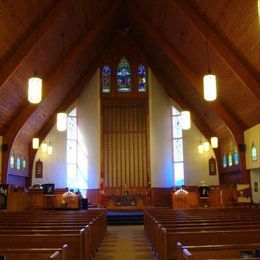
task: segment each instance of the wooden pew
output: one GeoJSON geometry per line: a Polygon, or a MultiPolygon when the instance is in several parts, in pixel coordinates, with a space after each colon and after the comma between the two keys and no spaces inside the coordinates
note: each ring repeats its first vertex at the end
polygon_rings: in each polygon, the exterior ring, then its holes
{"type": "MultiPolygon", "coordinates": [[[[259,230],[260,213],[259,209],[226,209],[197,210],[166,210],[150,209],[145,211],[144,228],[150,240],[155,251],[161,259],[170,259],[176,257],[176,250],[174,245],[177,241],[173,240],[178,236],[188,239],[193,240],[197,243],[199,235],[205,236],[206,232],[209,236],[205,239],[215,239],[213,234],[219,234],[221,233],[228,237],[232,237],[228,232],[235,231],[246,232],[248,228],[253,232],[253,230],[259,230]],[[194,237],[195,232],[198,237],[194,237]]],[[[254,234],[252,239],[257,239],[257,234],[254,234]]],[[[216,235],[220,237],[218,244],[221,240],[221,235],[216,235]]],[[[241,243],[241,239],[239,242],[236,243],[241,243]]],[[[259,242],[260,236],[257,242],[259,242]]]]}
{"type": "Polygon", "coordinates": [[[8,260],[18,260],[16,259],[23,260],[29,260],[27,259],[34,260],[45,260],[49,259],[64,260],[69,260],[67,256],[68,245],[66,244],[59,248],[13,248],[1,249],[0,247],[0,256],[6,256],[8,260]]]}
{"type": "Polygon", "coordinates": [[[176,245],[179,240],[183,244],[192,245],[196,245],[205,244],[203,245],[212,244],[242,244],[245,240],[249,243],[260,243],[260,229],[242,230],[234,230],[212,231],[206,231],[184,232],[169,232],[164,228],[162,228],[162,233],[160,237],[162,240],[158,247],[158,255],[159,259],[167,260],[168,259],[176,259],[177,257],[176,245]]]}
{"type": "Polygon", "coordinates": [[[82,260],[88,258],[85,258],[84,245],[84,230],[80,230],[79,234],[54,234],[56,233],[50,234],[0,234],[0,249],[10,249],[20,247],[25,249],[32,248],[60,247],[65,243],[69,245],[69,247],[67,251],[68,259],[82,260]]]}
{"type": "Polygon", "coordinates": [[[84,227],[84,240],[82,257],[85,259],[90,259],[101,242],[105,234],[107,225],[106,212],[103,210],[96,210],[94,211],[88,211],[78,212],[72,211],[58,212],[54,211],[32,212],[13,212],[4,214],[0,214],[0,219],[1,225],[0,230],[1,234],[10,234],[35,233],[44,235],[49,234],[71,234],[80,230],[82,226],[88,223],[88,225],[84,227]]]}
{"type": "MultiPolygon", "coordinates": [[[[209,259],[217,257],[217,258],[226,259],[228,258],[231,259],[237,258],[238,260],[241,256],[241,252],[248,251],[252,252],[252,257],[256,256],[255,251],[256,253],[256,249],[260,248],[260,243],[256,243],[252,244],[248,243],[242,244],[229,244],[207,245],[200,245],[196,246],[192,245],[183,246],[182,244],[178,242],[177,245],[177,260],[183,260],[187,259],[198,260],[202,260],[209,259]]],[[[250,256],[246,257],[248,259],[249,257],[250,256]]]]}

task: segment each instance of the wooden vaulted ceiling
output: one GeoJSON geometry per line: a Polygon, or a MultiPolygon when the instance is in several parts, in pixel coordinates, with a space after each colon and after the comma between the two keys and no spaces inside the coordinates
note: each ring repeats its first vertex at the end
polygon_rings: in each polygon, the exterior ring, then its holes
{"type": "Polygon", "coordinates": [[[56,111],[65,109],[79,96],[82,88],[99,66],[104,50],[115,36],[115,32],[122,31],[132,38],[147,57],[150,66],[169,94],[183,107],[192,110],[192,117],[205,136],[217,135],[222,140],[233,139],[235,144],[243,143],[243,131],[260,122],[260,62],[259,39],[260,28],[257,11],[257,0],[124,0],[98,0],[48,0],[44,1],[32,0],[0,1],[0,62],[1,66],[0,81],[0,132],[10,152],[13,142],[18,139],[29,144],[34,134],[39,133],[43,138],[54,124],[56,111]],[[209,45],[210,65],[218,80],[218,100],[213,102],[204,101],[202,95],[202,78],[208,69],[206,46],[207,39],[209,45]],[[33,74],[36,67],[43,80],[44,101],[37,105],[30,105],[27,100],[27,81],[33,74]]]}

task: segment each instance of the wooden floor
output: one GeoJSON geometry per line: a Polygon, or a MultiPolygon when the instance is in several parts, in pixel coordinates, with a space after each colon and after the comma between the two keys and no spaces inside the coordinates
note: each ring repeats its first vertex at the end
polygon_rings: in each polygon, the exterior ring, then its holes
{"type": "Polygon", "coordinates": [[[153,254],[145,236],[144,228],[141,224],[137,226],[108,226],[108,231],[106,236],[99,249],[95,258],[95,260],[138,260],[136,259],[145,260],[153,260],[153,254]]]}

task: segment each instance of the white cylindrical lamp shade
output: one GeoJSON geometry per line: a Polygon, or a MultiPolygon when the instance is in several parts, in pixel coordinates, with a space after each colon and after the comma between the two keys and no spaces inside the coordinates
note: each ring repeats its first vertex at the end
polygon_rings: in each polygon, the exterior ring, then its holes
{"type": "Polygon", "coordinates": [[[41,145],[41,147],[42,153],[46,153],[48,148],[48,146],[46,142],[44,140],[41,145]]]}
{"type": "Polygon", "coordinates": [[[210,145],[208,141],[206,141],[203,143],[203,147],[204,151],[207,151],[205,152],[209,151],[210,145]]]}
{"type": "Polygon", "coordinates": [[[198,152],[199,154],[203,154],[204,151],[203,144],[199,144],[198,147],[198,152]]]}
{"type": "Polygon", "coordinates": [[[28,86],[28,101],[31,103],[36,104],[41,102],[42,96],[42,79],[41,79],[37,77],[33,77],[29,79],[28,86]]]}
{"type": "Polygon", "coordinates": [[[57,114],[57,130],[60,131],[65,131],[67,128],[67,114],[63,112],[61,112],[57,114]]]}
{"type": "Polygon", "coordinates": [[[213,74],[208,74],[203,77],[204,95],[204,99],[208,101],[214,101],[217,97],[217,91],[216,80],[216,76],[213,74]]]}
{"type": "Polygon", "coordinates": [[[185,130],[190,129],[191,123],[190,116],[190,112],[188,111],[182,111],[181,113],[181,117],[182,129],[185,130]]]}
{"type": "Polygon", "coordinates": [[[218,138],[216,137],[211,137],[211,144],[212,148],[218,148],[218,138]]]}
{"type": "Polygon", "coordinates": [[[32,148],[34,149],[38,149],[39,147],[39,138],[33,138],[32,141],[32,148]]]}
{"type": "Polygon", "coordinates": [[[50,143],[47,148],[47,153],[48,155],[52,155],[53,151],[53,148],[50,143]]]}

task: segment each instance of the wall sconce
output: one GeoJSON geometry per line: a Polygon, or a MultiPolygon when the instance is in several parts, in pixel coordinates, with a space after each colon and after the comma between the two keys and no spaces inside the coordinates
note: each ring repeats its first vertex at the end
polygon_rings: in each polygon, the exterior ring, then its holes
{"type": "Polygon", "coordinates": [[[204,152],[203,144],[200,143],[198,146],[198,152],[199,154],[203,154],[204,152]]]}
{"type": "Polygon", "coordinates": [[[48,155],[52,155],[53,151],[53,148],[50,141],[47,148],[47,153],[48,155]]]}
{"type": "Polygon", "coordinates": [[[203,144],[203,148],[205,152],[208,152],[210,147],[210,145],[208,141],[205,141],[203,144]]]}
{"type": "Polygon", "coordinates": [[[44,139],[41,145],[41,147],[42,153],[46,153],[48,148],[48,146],[46,142],[45,141],[44,139]]]}

